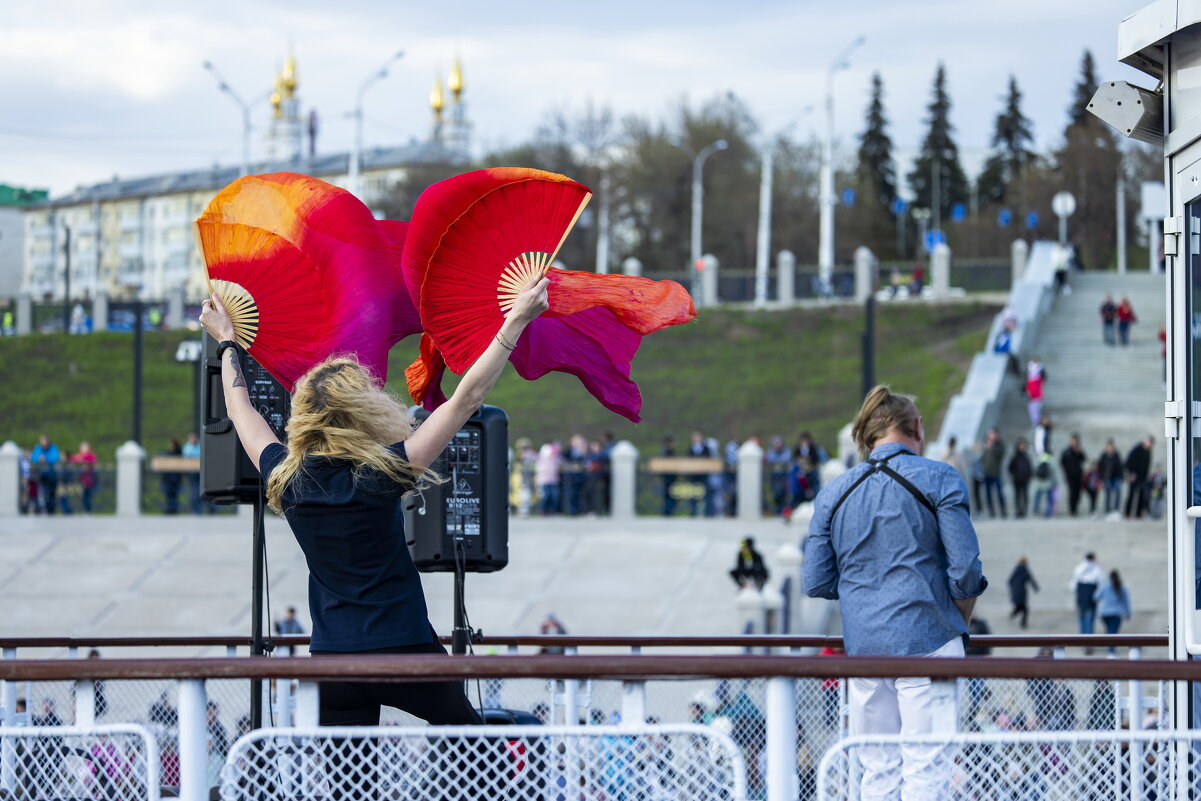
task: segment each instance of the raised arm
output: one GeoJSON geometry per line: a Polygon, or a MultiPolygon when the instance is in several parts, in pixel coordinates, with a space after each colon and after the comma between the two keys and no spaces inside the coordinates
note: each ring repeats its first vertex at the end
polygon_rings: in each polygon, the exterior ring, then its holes
{"type": "Polygon", "coordinates": [[[464,374],[455,391],[446,403],[433,412],[405,442],[405,450],[408,461],[416,467],[428,467],[445,448],[455,434],[480,406],[497,381],[518,339],[528,324],[548,308],[547,287],[550,281],[544,277],[523,288],[497,334],[484,352],[464,374]]]}
{"type": "MultiPolygon", "coordinates": [[[[262,452],[270,443],[278,443],[278,439],[270,427],[254,407],[249,398],[246,381],[237,348],[228,348],[221,357],[222,384],[228,415],[248,456],[257,469],[262,452]]],[[[203,302],[199,320],[203,329],[218,341],[235,340],[232,320],[215,295],[203,302]]]]}

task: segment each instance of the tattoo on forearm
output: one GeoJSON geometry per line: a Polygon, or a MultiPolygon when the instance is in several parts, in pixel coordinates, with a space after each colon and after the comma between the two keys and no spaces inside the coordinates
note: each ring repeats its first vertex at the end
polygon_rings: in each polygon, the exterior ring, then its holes
{"type": "Polygon", "coordinates": [[[231,362],[234,374],[233,380],[231,385],[231,389],[241,387],[245,388],[247,385],[240,362],[239,356],[235,348],[230,348],[231,362]]]}

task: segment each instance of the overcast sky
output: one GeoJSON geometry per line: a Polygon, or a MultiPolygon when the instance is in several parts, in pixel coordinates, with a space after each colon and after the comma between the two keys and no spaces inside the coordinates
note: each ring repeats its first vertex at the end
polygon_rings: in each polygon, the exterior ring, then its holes
{"type": "MultiPolygon", "coordinates": [[[[0,14],[0,183],[50,188],[54,194],[112,178],[240,162],[241,113],[201,65],[210,59],[247,100],[267,92],[291,45],[298,59],[302,109],[320,114],[319,152],[346,151],[354,131],[347,115],[360,83],[399,48],[407,54],[365,97],[365,146],[400,144],[429,132],[428,94],[436,74],[446,75],[457,53],[461,56],[476,151],[524,140],[549,108],[578,108],[588,101],[660,117],[680,98],[697,103],[727,90],[742,96],[768,131],[795,121],[803,135],[820,131],[826,69],[837,53],[860,34],[867,38],[835,82],[837,136],[846,144],[861,130],[870,74],[882,72],[893,140],[906,164],[920,141],[935,65],[945,62],[959,142],[969,174],[979,168],[1010,73],[1018,80],[1041,150],[1059,140],[1083,49],[1092,49],[1101,79],[1126,79],[1150,86],[1151,79],[1116,62],[1117,25],[1141,4],[1124,0],[976,0],[865,0],[838,3],[771,0],[653,0],[462,2],[214,0],[203,4],[155,0],[4,0],[0,14]]],[[[261,156],[270,107],[264,100],[254,111],[253,155],[261,156]]]]}

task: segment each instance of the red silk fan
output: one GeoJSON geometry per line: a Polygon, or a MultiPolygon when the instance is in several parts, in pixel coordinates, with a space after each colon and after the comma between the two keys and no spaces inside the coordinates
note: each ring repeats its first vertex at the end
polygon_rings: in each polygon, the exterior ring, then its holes
{"type": "Polygon", "coordinates": [[[415,207],[403,259],[410,294],[416,298],[424,329],[430,333],[451,370],[462,373],[484,351],[500,327],[517,291],[533,277],[545,273],[592,195],[588,188],[561,175],[530,169],[502,168],[479,170],[437,183],[424,191],[415,207]]]}
{"type": "Polygon", "coordinates": [[[552,370],[575,374],[604,406],[637,422],[642,398],[630,377],[630,362],[644,334],[695,318],[695,309],[687,292],[676,282],[561,270],[549,266],[591,195],[587,188],[560,175],[530,169],[496,168],[464,174],[429,187],[417,201],[403,258],[405,281],[420,311],[425,330],[418,359],[405,372],[411,396],[430,409],[445,400],[438,385],[445,368],[461,373],[487,348],[500,327],[516,293],[533,276],[546,272],[550,276],[549,310],[526,329],[510,359],[522,376],[532,380],[552,370]]]}
{"type": "Polygon", "coordinates": [[[368,209],[350,193],[309,176],[287,173],[242,177],[218,193],[195,224],[210,287],[232,314],[237,338],[264,367],[291,392],[296,381],[312,367],[333,354],[354,353],[382,383],[386,377],[388,349],[399,339],[421,330],[419,317],[406,292],[399,259],[406,231],[404,222],[379,227],[368,209]]]}

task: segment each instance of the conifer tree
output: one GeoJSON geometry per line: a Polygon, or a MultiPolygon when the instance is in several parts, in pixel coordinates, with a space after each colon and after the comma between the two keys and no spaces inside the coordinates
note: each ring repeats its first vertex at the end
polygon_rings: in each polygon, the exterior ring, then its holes
{"type": "Polygon", "coordinates": [[[979,202],[983,204],[1005,202],[1011,185],[1017,179],[1034,156],[1030,147],[1033,143],[1032,123],[1021,111],[1021,93],[1015,79],[1011,74],[1004,108],[996,117],[992,145],[993,151],[988,158],[977,184],[979,202]]]}
{"type": "Polygon", "coordinates": [[[947,220],[952,207],[967,200],[968,182],[959,160],[958,149],[953,139],[954,130],[949,118],[951,103],[946,90],[945,66],[939,63],[932,87],[932,98],[928,108],[928,131],[912,170],[907,177],[914,194],[916,205],[932,208],[934,201],[934,190],[938,189],[938,202],[943,220],[947,220]],[[934,186],[934,174],[937,170],[938,186],[934,186]]]}
{"type": "Polygon", "coordinates": [[[1083,54],[1080,75],[1073,91],[1072,103],[1069,109],[1069,127],[1087,125],[1096,118],[1088,111],[1087,107],[1099,84],[1096,76],[1094,60],[1090,50],[1086,49],[1083,54]]]}
{"type": "Polygon", "coordinates": [[[864,202],[872,202],[891,214],[891,206],[897,195],[896,172],[893,157],[893,145],[887,130],[888,123],[883,106],[883,87],[881,75],[877,72],[872,75],[871,98],[867,109],[866,126],[860,137],[860,145],[858,151],[858,172],[859,184],[864,202]]]}

